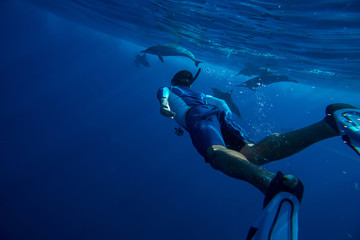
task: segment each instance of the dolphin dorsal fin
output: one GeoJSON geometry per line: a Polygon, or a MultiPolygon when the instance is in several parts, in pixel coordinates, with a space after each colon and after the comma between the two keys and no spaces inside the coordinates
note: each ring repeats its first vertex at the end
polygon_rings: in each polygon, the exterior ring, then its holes
{"type": "Polygon", "coordinates": [[[164,62],[163,56],[159,55],[158,56],[160,60],[160,61],[164,62]]]}

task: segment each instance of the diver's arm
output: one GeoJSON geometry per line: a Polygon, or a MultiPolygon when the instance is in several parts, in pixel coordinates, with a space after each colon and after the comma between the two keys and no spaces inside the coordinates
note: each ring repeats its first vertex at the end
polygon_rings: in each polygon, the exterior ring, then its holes
{"type": "Polygon", "coordinates": [[[170,95],[170,90],[166,87],[162,88],[160,88],[157,93],[157,97],[160,103],[160,113],[164,116],[168,118],[172,119],[175,117],[175,113],[172,111],[171,110],[168,101],[168,99],[170,95]]]}
{"type": "Polygon", "coordinates": [[[169,118],[172,119],[175,117],[175,112],[171,111],[167,98],[161,98],[160,103],[160,113],[164,116],[169,118]]]}
{"type": "Polygon", "coordinates": [[[210,95],[206,95],[207,104],[216,106],[221,109],[228,113],[231,113],[231,111],[229,107],[224,100],[214,97],[210,95]]]}

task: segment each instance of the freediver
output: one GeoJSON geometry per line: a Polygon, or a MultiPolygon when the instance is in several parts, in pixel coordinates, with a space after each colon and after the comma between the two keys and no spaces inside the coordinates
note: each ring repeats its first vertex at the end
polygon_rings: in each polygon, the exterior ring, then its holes
{"type": "MultiPolygon", "coordinates": [[[[190,89],[200,72],[200,68],[194,78],[191,72],[185,70],[177,72],[171,80],[171,86],[159,88],[157,95],[160,105],[160,113],[167,118],[173,119],[181,126],[189,132],[193,144],[196,149],[213,168],[220,171],[229,176],[248,182],[265,194],[264,207],[268,205],[277,194],[284,192],[294,195],[300,204],[303,193],[304,187],[300,179],[293,175],[285,175],[280,171],[276,174],[260,167],[265,164],[288,157],[319,141],[341,135],[348,137],[354,132],[349,127],[345,128],[339,127],[345,124],[355,124],[341,116],[347,115],[357,116],[357,137],[349,138],[350,146],[359,153],[359,145],[355,145],[360,143],[359,135],[360,131],[360,112],[358,108],[344,103],[336,103],[327,106],[325,118],[307,127],[281,134],[273,134],[268,136],[256,143],[251,140],[243,129],[233,120],[231,111],[224,100],[190,89]]],[[[356,118],[352,118],[352,122],[356,122],[356,118]]]]}

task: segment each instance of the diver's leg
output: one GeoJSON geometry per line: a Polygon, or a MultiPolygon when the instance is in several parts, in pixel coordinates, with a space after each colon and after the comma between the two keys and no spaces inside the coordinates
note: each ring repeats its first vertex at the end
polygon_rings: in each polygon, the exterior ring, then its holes
{"type": "Polygon", "coordinates": [[[243,180],[251,184],[265,194],[266,194],[270,183],[275,174],[263,169],[248,161],[245,156],[238,152],[233,150],[228,149],[221,145],[213,145],[207,149],[206,155],[206,159],[211,165],[215,169],[219,170],[227,175],[238,179],[243,180]]]}
{"type": "Polygon", "coordinates": [[[272,161],[279,160],[294,154],[319,141],[339,135],[324,119],[322,121],[301,129],[282,134],[274,134],[269,136],[252,146],[246,146],[242,148],[240,152],[250,161],[257,165],[262,165],[272,161]]]}
{"type": "Polygon", "coordinates": [[[261,192],[266,193],[271,180],[275,174],[262,169],[247,160],[244,155],[243,155],[237,151],[227,149],[221,134],[221,126],[218,120],[219,115],[205,109],[195,108],[188,113],[188,119],[187,124],[193,145],[198,151],[212,167],[232,177],[246,181],[258,188],[261,192]],[[202,113],[201,117],[197,116],[194,111],[202,113]]]}
{"type": "Polygon", "coordinates": [[[264,206],[278,193],[283,191],[291,193],[298,197],[299,201],[301,201],[303,190],[303,186],[300,180],[296,177],[292,175],[284,175],[279,171],[275,176],[275,174],[260,167],[248,161],[244,155],[236,151],[228,149],[221,145],[213,145],[207,149],[206,159],[211,165],[215,169],[219,170],[229,176],[248,182],[265,194],[264,206]]]}
{"type": "MultiPolygon", "coordinates": [[[[276,175],[248,161],[244,155],[237,151],[229,149],[227,149],[221,133],[221,125],[219,121],[219,115],[211,111],[208,111],[204,108],[196,108],[191,110],[188,114],[187,124],[193,145],[211,166],[229,176],[248,182],[267,195],[269,186],[276,175]],[[202,113],[198,115],[197,113],[202,113]]],[[[287,185],[288,179],[285,177],[282,182],[287,185]]],[[[242,141],[244,139],[240,136],[242,141]]]]}
{"type": "Polygon", "coordinates": [[[278,160],[292,155],[317,142],[329,138],[340,135],[334,114],[337,111],[343,109],[358,109],[357,107],[344,103],[336,103],[327,106],[325,118],[322,121],[301,129],[287,133],[281,134],[274,134],[264,139],[252,146],[245,146],[240,151],[247,159],[257,165],[262,165],[272,161],[278,160]]]}

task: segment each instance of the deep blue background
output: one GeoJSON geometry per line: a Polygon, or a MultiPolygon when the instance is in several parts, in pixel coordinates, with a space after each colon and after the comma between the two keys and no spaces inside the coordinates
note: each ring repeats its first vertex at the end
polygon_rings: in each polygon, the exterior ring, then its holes
{"type": "MultiPolygon", "coordinates": [[[[0,155],[0,239],[244,239],[248,229],[260,212],[263,198],[260,192],[247,184],[230,178],[214,170],[204,162],[192,146],[188,134],[178,138],[173,132],[174,123],[160,116],[156,93],[158,87],[166,85],[176,71],[184,69],[197,70],[189,59],[168,57],[163,64],[155,57],[148,56],[152,68],[136,68],[133,63],[136,54],[143,48],[62,19],[18,1],[1,1],[0,6],[0,108],[1,112],[0,155]]],[[[360,158],[337,137],[315,145],[294,156],[265,167],[273,171],[281,170],[300,176],[306,186],[306,190],[300,213],[300,239],[360,239],[360,232],[358,223],[360,192],[355,186],[360,183],[360,158]]],[[[256,141],[273,132],[302,127],[322,119],[326,104],[339,101],[360,105],[359,94],[297,84],[274,84],[256,92],[235,88],[234,97],[244,117],[239,121],[256,141]]],[[[236,79],[231,70],[204,63],[204,70],[193,88],[210,93],[211,85],[228,90],[236,79]]]]}

